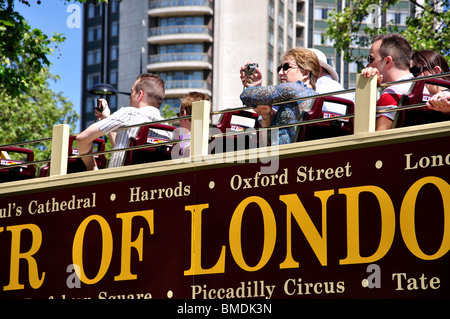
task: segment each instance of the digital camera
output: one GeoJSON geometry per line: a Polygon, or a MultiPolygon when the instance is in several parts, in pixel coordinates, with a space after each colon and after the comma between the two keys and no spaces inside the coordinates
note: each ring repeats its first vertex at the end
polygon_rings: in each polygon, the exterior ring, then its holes
{"type": "Polygon", "coordinates": [[[104,107],[101,100],[96,98],[95,100],[94,98],[93,105],[94,109],[100,112],[101,114],[104,110],[104,107]]]}
{"type": "Polygon", "coordinates": [[[244,70],[244,74],[247,76],[251,75],[255,72],[257,67],[258,67],[258,63],[252,63],[250,64],[246,64],[246,69],[244,70]]]}

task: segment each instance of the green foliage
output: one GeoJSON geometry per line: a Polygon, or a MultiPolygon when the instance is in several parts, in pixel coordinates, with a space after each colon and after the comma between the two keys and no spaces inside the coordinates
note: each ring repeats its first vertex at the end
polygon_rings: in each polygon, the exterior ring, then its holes
{"type": "Polygon", "coordinates": [[[161,108],[161,113],[162,117],[166,118],[167,119],[172,118],[176,116],[176,112],[169,104],[165,104],[164,107],[161,108]]]}
{"type": "MultiPolygon", "coordinates": [[[[0,0],[0,145],[33,140],[51,137],[53,126],[57,124],[66,123],[75,128],[78,117],[71,102],[60,93],[56,93],[49,89],[49,81],[58,81],[58,76],[52,76],[49,71],[50,62],[47,57],[66,39],[60,34],[54,34],[52,38],[44,34],[41,30],[32,28],[19,13],[14,10],[14,0],[0,0]]],[[[31,145],[35,152],[35,159],[49,159],[51,142],[31,145]]],[[[16,0],[25,4],[30,5],[28,0],[16,0]]],[[[72,0],[79,2],[85,2],[82,0],[72,0]]],[[[35,2],[39,5],[40,1],[35,2]]]]}
{"type": "Polygon", "coordinates": [[[38,29],[32,29],[20,14],[14,10],[13,0],[0,0],[0,90],[11,96],[17,96],[21,94],[27,94],[31,89],[31,82],[37,85],[44,85],[45,80],[38,78],[29,78],[29,71],[37,73],[44,67],[48,67],[50,63],[47,57],[65,38],[60,34],[55,34],[50,38],[38,29]]]}
{"type": "Polygon", "coordinates": [[[443,55],[450,61],[448,56],[449,52],[448,43],[450,43],[450,34],[448,27],[450,24],[450,11],[443,12],[443,8],[450,5],[450,0],[436,0],[433,5],[426,1],[419,7],[415,16],[406,20],[406,29],[400,30],[392,22],[382,27],[371,21],[367,21],[363,23],[364,18],[369,17],[369,15],[377,12],[374,8],[379,8],[380,12],[386,14],[386,10],[401,2],[398,0],[360,0],[352,2],[340,12],[335,11],[331,11],[327,20],[328,26],[326,36],[334,41],[336,49],[343,54],[345,60],[349,62],[355,61],[358,62],[361,55],[361,48],[365,49],[370,48],[371,38],[377,34],[396,32],[403,34],[408,40],[412,46],[413,50],[432,49],[443,55]],[[364,32],[364,36],[360,35],[364,32]]]}
{"type": "MultiPolygon", "coordinates": [[[[66,99],[61,93],[56,93],[49,88],[48,80],[57,80],[57,77],[50,75],[48,68],[43,68],[39,73],[29,73],[29,75],[37,79],[39,84],[30,83],[28,95],[11,96],[6,92],[0,92],[0,121],[1,125],[0,134],[0,145],[8,144],[18,142],[28,141],[51,137],[54,125],[66,123],[74,128],[79,117],[73,109],[73,104],[66,99]]],[[[50,150],[51,142],[46,143],[34,144],[29,145],[35,152],[35,157],[37,160],[50,158],[50,150]]]]}

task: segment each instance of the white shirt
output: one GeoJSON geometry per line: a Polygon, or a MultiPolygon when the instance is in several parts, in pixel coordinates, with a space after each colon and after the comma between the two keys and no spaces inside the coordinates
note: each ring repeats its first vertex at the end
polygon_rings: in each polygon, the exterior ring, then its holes
{"type": "MultiPolygon", "coordinates": [[[[319,78],[316,83],[316,90],[319,94],[339,91],[345,90],[339,82],[332,79],[330,75],[326,75],[319,78]]],[[[346,114],[346,110],[347,106],[346,105],[328,102],[325,102],[322,109],[324,112],[328,112],[337,113],[342,115],[346,114]]],[[[346,93],[344,94],[334,95],[337,97],[354,101],[354,93],[346,93]]]]}
{"type": "MultiPolygon", "coordinates": [[[[116,131],[123,126],[131,125],[155,121],[164,120],[164,118],[160,115],[160,111],[158,108],[151,106],[147,106],[140,108],[128,106],[130,107],[124,107],[115,112],[108,117],[99,122],[99,128],[103,133],[107,134],[111,132],[116,131]]],[[[139,126],[127,129],[119,130],[117,133],[114,149],[118,149],[128,147],[130,138],[136,136],[140,128],[139,126]]],[[[125,158],[125,152],[114,152],[111,157],[108,168],[122,166],[125,158]]],[[[149,137],[158,137],[172,139],[172,135],[171,132],[161,130],[149,129],[149,137]]]]}

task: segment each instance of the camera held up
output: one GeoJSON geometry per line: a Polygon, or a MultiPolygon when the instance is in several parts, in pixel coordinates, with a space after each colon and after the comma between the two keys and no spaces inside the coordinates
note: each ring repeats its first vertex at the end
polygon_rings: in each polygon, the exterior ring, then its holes
{"type": "Polygon", "coordinates": [[[251,74],[255,73],[257,66],[258,68],[258,63],[253,63],[249,64],[246,64],[246,70],[245,68],[244,73],[246,76],[253,75],[251,74]]]}
{"type": "Polygon", "coordinates": [[[101,99],[97,99],[97,98],[93,100],[93,105],[94,109],[100,112],[101,113],[103,112],[105,108],[104,107],[102,103],[101,99]]]}

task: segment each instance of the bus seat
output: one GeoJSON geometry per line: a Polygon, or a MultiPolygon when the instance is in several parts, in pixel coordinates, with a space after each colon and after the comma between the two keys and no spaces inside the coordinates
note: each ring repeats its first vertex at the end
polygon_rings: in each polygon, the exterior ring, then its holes
{"type": "MultiPolygon", "coordinates": [[[[450,120],[450,114],[446,114],[438,111],[432,110],[425,106],[418,108],[400,111],[396,112],[393,127],[404,127],[438,122],[450,120]]],[[[417,81],[412,85],[410,90],[407,94],[403,94],[399,103],[399,107],[404,106],[417,104],[428,101],[431,96],[423,93],[425,84],[432,84],[450,88],[450,81],[439,79],[426,79],[428,80],[417,81]]]]}
{"type": "Polygon", "coordinates": [[[240,111],[232,111],[223,114],[219,122],[214,127],[218,129],[221,133],[240,132],[249,130],[249,134],[242,134],[226,136],[222,137],[221,147],[214,138],[211,142],[212,146],[211,153],[222,153],[227,151],[236,151],[241,149],[258,148],[258,133],[255,129],[260,128],[260,124],[258,120],[258,113],[242,110],[240,111]],[[229,146],[232,145],[232,149],[226,149],[231,147],[229,146]]]}
{"type": "MultiPolygon", "coordinates": [[[[167,160],[171,159],[172,145],[166,145],[162,146],[154,146],[146,148],[139,149],[127,151],[125,159],[124,165],[129,165],[153,162],[167,160]]],[[[160,143],[171,141],[167,138],[153,137],[148,137],[149,129],[158,129],[172,132],[178,127],[162,124],[151,124],[149,125],[141,126],[138,133],[136,137],[132,137],[129,142],[130,147],[134,146],[138,146],[147,144],[152,145],[160,143]]]]}
{"type": "MultiPolygon", "coordinates": [[[[332,137],[348,135],[353,134],[354,122],[353,117],[330,121],[314,123],[300,126],[297,138],[297,142],[332,137]]],[[[346,105],[347,109],[346,114],[354,114],[354,102],[350,100],[341,98],[334,96],[326,96],[324,97],[319,97],[314,100],[313,105],[310,111],[304,113],[303,118],[304,121],[309,120],[342,116],[340,114],[329,112],[325,112],[322,110],[324,102],[329,102],[346,105]]]]}
{"type": "MultiPolygon", "coordinates": [[[[81,158],[69,158],[68,161],[67,174],[79,172],[86,171],[86,167],[84,163],[81,158]]],[[[68,155],[70,156],[74,155],[78,155],[78,149],[74,147],[74,143],[76,143],[76,136],[70,136],[69,139],[68,155]]],[[[94,148],[94,152],[101,152],[105,150],[105,142],[102,138],[98,138],[93,141],[94,148]]],[[[97,163],[98,168],[101,169],[107,168],[106,167],[107,160],[104,154],[94,156],[97,163]]],[[[49,176],[50,163],[48,163],[39,169],[39,177],[49,176]]]]}
{"type": "MultiPolygon", "coordinates": [[[[17,147],[2,147],[0,150],[0,167],[6,167],[12,165],[30,162],[34,162],[34,151],[30,149],[23,148],[17,147]]],[[[28,165],[24,164],[26,165],[16,167],[6,168],[0,168],[0,182],[5,182],[28,179],[36,177],[36,169],[35,165],[28,165]]]]}

